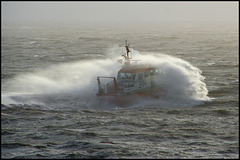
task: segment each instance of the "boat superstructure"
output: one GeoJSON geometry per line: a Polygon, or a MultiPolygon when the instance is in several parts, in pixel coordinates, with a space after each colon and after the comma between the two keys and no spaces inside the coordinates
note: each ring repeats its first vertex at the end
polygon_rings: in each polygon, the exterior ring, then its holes
{"type": "Polygon", "coordinates": [[[131,63],[130,52],[129,46],[126,39],[126,44],[125,46],[126,50],[126,54],[122,55],[124,60],[123,67],[119,70],[116,78],[114,77],[99,76],[97,77],[98,85],[98,91],[97,96],[100,98],[107,98],[114,102],[124,101],[128,101],[125,99],[132,99],[128,97],[139,96],[147,96],[154,97],[158,96],[159,91],[163,90],[162,89],[158,79],[160,79],[162,74],[163,74],[163,70],[160,68],[155,67],[148,64],[145,64],[131,63]]]}

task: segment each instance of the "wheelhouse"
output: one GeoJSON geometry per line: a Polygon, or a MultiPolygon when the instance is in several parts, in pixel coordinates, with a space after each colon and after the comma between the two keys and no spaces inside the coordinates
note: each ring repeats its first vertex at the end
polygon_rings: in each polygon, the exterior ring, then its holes
{"type": "Polygon", "coordinates": [[[131,64],[129,53],[130,52],[129,47],[126,40],[126,55],[122,55],[124,58],[125,62],[122,68],[118,71],[117,78],[113,77],[99,76],[97,78],[98,84],[98,88],[99,92],[96,94],[99,96],[111,96],[126,95],[134,93],[138,93],[151,92],[155,90],[159,89],[160,85],[159,84],[159,78],[163,72],[164,71],[160,68],[154,67],[150,65],[145,64],[131,64]]]}
{"type": "Polygon", "coordinates": [[[149,90],[154,89],[155,85],[155,81],[156,81],[158,76],[162,73],[162,70],[159,68],[155,68],[155,67],[136,65],[138,66],[134,66],[123,68],[118,72],[117,81],[118,91],[119,93],[138,92],[145,90],[149,90]]]}

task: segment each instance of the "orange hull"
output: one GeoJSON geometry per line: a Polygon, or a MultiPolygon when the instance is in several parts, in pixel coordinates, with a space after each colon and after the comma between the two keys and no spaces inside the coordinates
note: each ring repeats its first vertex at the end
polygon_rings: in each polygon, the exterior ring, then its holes
{"type": "Polygon", "coordinates": [[[137,102],[141,102],[141,100],[146,99],[158,99],[159,97],[159,92],[145,91],[143,92],[134,93],[130,94],[118,95],[112,94],[98,95],[98,100],[99,98],[100,103],[103,103],[102,104],[106,102],[112,104],[120,106],[127,106],[133,104],[137,102]]]}

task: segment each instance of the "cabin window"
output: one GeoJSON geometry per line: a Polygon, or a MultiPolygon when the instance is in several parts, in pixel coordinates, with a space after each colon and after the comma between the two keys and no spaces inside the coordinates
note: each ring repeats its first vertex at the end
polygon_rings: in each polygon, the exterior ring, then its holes
{"type": "Polygon", "coordinates": [[[159,69],[155,69],[155,75],[156,75],[160,74],[159,69]]]}
{"type": "Polygon", "coordinates": [[[138,77],[140,81],[141,80],[143,79],[143,73],[138,73],[138,77]]]}
{"type": "Polygon", "coordinates": [[[132,74],[130,73],[126,73],[126,79],[132,79],[132,74]]]}
{"type": "Polygon", "coordinates": [[[163,73],[163,70],[161,69],[153,69],[155,70],[150,70],[150,76],[158,75],[163,73]]]}
{"type": "Polygon", "coordinates": [[[120,73],[120,79],[130,79],[134,80],[136,75],[135,73],[120,73]]]}
{"type": "Polygon", "coordinates": [[[150,70],[150,76],[153,76],[154,75],[154,71],[152,70],[150,70]]]}
{"type": "Polygon", "coordinates": [[[126,79],[125,73],[120,73],[120,78],[122,79],[126,79]]]}
{"type": "Polygon", "coordinates": [[[144,77],[147,78],[149,77],[149,72],[144,72],[144,77]]]}
{"type": "Polygon", "coordinates": [[[136,74],[134,73],[132,73],[132,80],[136,80],[135,79],[136,74]]]}

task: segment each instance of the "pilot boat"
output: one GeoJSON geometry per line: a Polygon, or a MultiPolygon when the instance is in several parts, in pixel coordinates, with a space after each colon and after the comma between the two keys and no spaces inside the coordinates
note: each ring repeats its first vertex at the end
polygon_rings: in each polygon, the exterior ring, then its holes
{"type": "MultiPolygon", "coordinates": [[[[162,68],[156,67],[149,64],[140,64],[133,60],[130,56],[130,48],[126,39],[126,44],[125,46],[126,50],[126,54],[122,55],[124,62],[122,68],[118,72],[117,77],[99,76],[97,78],[98,87],[98,91],[97,96],[101,102],[108,102],[113,103],[120,106],[126,105],[143,99],[144,98],[158,98],[161,92],[164,90],[159,80],[162,76],[163,72],[162,68]]],[[[117,61],[121,63],[120,60],[117,61]]]]}

